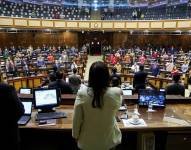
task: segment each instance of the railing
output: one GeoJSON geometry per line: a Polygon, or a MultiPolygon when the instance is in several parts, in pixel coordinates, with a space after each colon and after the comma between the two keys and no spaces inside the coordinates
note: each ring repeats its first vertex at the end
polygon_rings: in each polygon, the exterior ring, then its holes
{"type": "Polygon", "coordinates": [[[190,30],[191,28],[191,20],[187,19],[173,20],[146,20],[126,21],[127,20],[119,21],[120,20],[112,21],[106,21],[98,20],[100,21],[94,20],[83,21],[61,20],[57,20],[51,19],[53,20],[44,19],[18,18],[4,17],[0,17],[0,27],[22,28],[43,29],[51,29],[72,30],[90,30],[95,31],[93,30],[99,31],[108,30],[112,31],[119,30],[167,30],[190,30]]]}

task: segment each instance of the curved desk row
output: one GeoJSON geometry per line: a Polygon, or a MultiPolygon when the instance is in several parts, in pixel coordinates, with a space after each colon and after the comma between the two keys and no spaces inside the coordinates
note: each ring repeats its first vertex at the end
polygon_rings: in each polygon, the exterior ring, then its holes
{"type": "MultiPolygon", "coordinates": [[[[166,95],[166,103],[169,104],[191,104],[191,97],[186,98],[180,95],[166,95]]],[[[74,94],[62,94],[61,97],[61,105],[73,105],[75,101],[76,95],[74,94]]],[[[123,96],[123,101],[128,104],[132,104],[137,103],[138,97],[138,95],[126,96],[123,95],[122,98],[123,96]]],[[[18,94],[18,96],[21,100],[26,101],[34,101],[33,96],[32,94],[18,94]]]]}
{"type": "Polygon", "coordinates": [[[36,88],[40,86],[44,77],[45,77],[44,75],[40,75],[38,76],[22,77],[12,78],[14,79],[9,79],[7,80],[8,84],[14,86],[17,91],[21,88],[36,88]]]}
{"type": "MultiPolygon", "coordinates": [[[[142,150],[144,146],[147,147],[145,150],[149,150],[148,149],[148,144],[152,147],[154,144],[155,150],[163,149],[172,150],[188,150],[191,145],[191,104],[183,105],[185,104],[178,104],[174,105],[170,104],[164,109],[158,110],[155,112],[148,113],[146,108],[139,108],[140,118],[144,119],[146,126],[124,126],[123,121],[117,122],[122,132],[122,144],[118,146],[121,149],[128,149],[132,150],[137,148],[142,150]]],[[[73,106],[69,106],[63,105],[58,108],[57,111],[63,111],[67,113],[68,117],[56,120],[56,124],[51,126],[39,126],[35,119],[36,113],[35,109],[32,114],[32,118],[29,123],[25,126],[20,126],[21,133],[21,137],[23,144],[24,149],[28,150],[32,147],[37,150],[39,147],[47,148],[51,150],[56,149],[57,145],[61,146],[57,149],[76,149],[76,142],[72,138],[72,126],[73,106]],[[52,149],[50,148],[52,145],[52,149]]],[[[134,109],[133,105],[127,107],[128,111],[128,117],[130,118],[134,109]]],[[[118,115],[119,119],[125,112],[119,110],[118,115]]]]}
{"type": "MultiPolygon", "coordinates": [[[[160,89],[164,88],[165,89],[169,82],[170,84],[172,81],[173,80],[169,78],[165,78],[150,76],[147,77],[148,83],[152,84],[155,88],[160,89]]],[[[121,78],[122,82],[127,82],[131,84],[132,86],[133,84],[133,82],[134,74],[121,74],[121,78]]]]}

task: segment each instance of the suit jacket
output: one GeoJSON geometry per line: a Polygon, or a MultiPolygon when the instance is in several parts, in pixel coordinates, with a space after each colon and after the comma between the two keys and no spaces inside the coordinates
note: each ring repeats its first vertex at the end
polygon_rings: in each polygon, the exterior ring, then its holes
{"type": "Polygon", "coordinates": [[[171,95],[180,95],[184,96],[185,94],[185,88],[182,84],[178,83],[173,83],[169,85],[168,85],[166,89],[166,94],[171,95]]]}
{"type": "Polygon", "coordinates": [[[138,92],[139,89],[145,89],[146,87],[146,83],[147,73],[143,71],[138,71],[140,72],[136,72],[134,76],[133,83],[133,87],[134,87],[136,92],[138,92]]]}
{"type": "Polygon", "coordinates": [[[69,75],[69,83],[72,89],[74,94],[76,94],[79,88],[81,83],[81,79],[80,75],[72,74],[73,75],[69,75]]]}
{"type": "Polygon", "coordinates": [[[61,79],[62,80],[59,80],[52,82],[48,85],[49,88],[53,88],[60,89],[61,90],[61,94],[72,94],[73,93],[72,89],[69,84],[65,82],[65,81],[61,79]]]}
{"type": "Polygon", "coordinates": [[[18,125],[17,123],[20,118],[24,113],[24,107],[23,105],[17,96],[17,94],[14,87],[11,86],[3,83],[1,83],[0,86],[0,92],[1,104],[1,108],[0,110],[2,123],[1,123],[3,131],[1,133],[3,138],[0,140],[2,140],[1,143],[3,146],[3,148],[5,144],[5,149],[9,149],[13,148],[16,150],[18,149],[20,138],[19,134],[18,125]]]}
{"type": "Polygon", "coordinates": [[[118,79],[118,82],[120,86],[121,84],[121,78],[119,74],[112,74],[110,77],[111,84],[113,80],[118,79]]]}

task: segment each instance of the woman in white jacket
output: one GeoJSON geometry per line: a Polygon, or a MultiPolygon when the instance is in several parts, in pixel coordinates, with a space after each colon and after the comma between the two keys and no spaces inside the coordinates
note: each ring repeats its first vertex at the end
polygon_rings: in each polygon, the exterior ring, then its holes
{"type": "Polygon", "coordinates": [[[121,141],[121,133],[117,125],[115,117],[118,110],[121,104],[121,89],[117,87],[109,87],[109,72],[107,66],[102,62],[96,62],[92,64],[90,69],[89,76],[88,87],[82,85],[79,90],[75,101],[73,121],[73,125],[72,136],[77,140],[79,148],[85,150],[109,150],[115,148],[121,141]]]}

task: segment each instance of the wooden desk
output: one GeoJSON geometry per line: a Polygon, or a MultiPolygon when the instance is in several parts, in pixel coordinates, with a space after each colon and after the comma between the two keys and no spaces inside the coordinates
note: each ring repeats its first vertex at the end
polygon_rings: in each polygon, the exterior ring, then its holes
{"type": "Polygon", "coordinates": [[[21,88],[27,88],[25,87],[32,88],[36,88],[40,86],[42,81],[42,79],[46,76],[40,75],[38,76],[22,77],[12,78],[14,79],[9,79],[7,80],[8,84],[14,86],[17,91],[21,88]]]}
{"type": "MultiPolygon", "coordinates": [[[[167,106],[164,110],[157,110],[156,112],[148,113],[146,108],[139,108],[140,118],[144,119],[147,125],[146,127],[124,127],[122,121],[118,122],[118,124],[122,132],[123,137],[122,138],[122,143],[119,147],[123,150],[124,149],[129,149],[131,150],[136,149],[136,144],[140,143],[139,142],[137,137],[141,134],[146,134],[153,133],[155,136],[155,144],[159,146],[156,150],[162,149],[165,147],[169,150],[179,150],[181,147],[181,150],[187,150],[191,147],[191,142],[189,142],[191,135],[191,104],[183,105],[185,104],[178,104],[174,105],[172,104],[167,106]],[[175,146],[172,145],[171,141],[174,141],[175,146]],[[161,145],[162,140],[166,141],[161,145]],[[127,137],[131,135],[131,139],[127,137]],[[178,137],[179,141],[178,142],[176,138],[178,137]],[[128,142],[130,141],[134,144],[128,142]],[[167,117],[172,118],[168,119],[167,117]]],[[[61,149],[66,148],[66,145],[69,146],[68,149],[76,149],[76,144],[72,137],[72,124],[73,106],[67,106],[63,105],[58,108],[58,111],[63,111],[67,112],[68,118],[58,119],[55,126],[39,126],[35,120],[36,111],[33,111],[31,121],[25,126],[20,126],[21,135],[23,142],[27,142],[24,145],[26,144],[25,150],[31,147],[38,148],[40,145],[45,147],[47,146],[49,150],[52,150],[59,144],[66,142],[61,149]],[[51,149],[49,145],[51,145],[51,143],[53,148],[51,149]],[[64,140],[69,140],[67,142],[64,140]],[[31,141],[29,140],[31,137],[31,141]]],[[[128,106],[128,115],[130,118],[132,113],[135,106],[128,106]]],[[[119,111],[118,116],[124,113],[119,111]]]]}
{"type": "MultiPolygon", "coordinates": [[[[124,127],[123,123],[121,122],[118,123],[121,130],[124,131],[129,130],[134,131],[141,130],[145,131],[156,130],[191,130],[191,104],[168,104],[165,109],[159,109],[155,111],[157,112],[152,112],[148,113],[146,108],[139,108],[138,110],[140,114],[140,118],[144,119],[147,125],[146,127],[124,127]],[[176,124],[174,120],[172,122],[169,120],[164,121],[165,117],[168,117],[186,121],[189,125],[182,123],[177,122],[176,124]]],[[[38,126],[37,122],[35,120],[36,112],[37,111],[33,110],[32,117],[31,121],[25,126],[20,126],[20,128],[34,128],[56,130],[71,130],[72,128],[72,124],[73,106],[69,105],[63,105],[58,108],[57,107],[57,111],[62,111],[66,112],[68,116],[67,118],[57,119],[57,122],[55,126],[38,126]]],[[[131,115],[134,109],[134,104],[133,106],[131,105],[132,106],[127,106],[128,110],[128,116],[131,117],[131,115]]],[[[119,111],[118,115],[120,116],[123,112],[124,111],[119,111]]]]}

